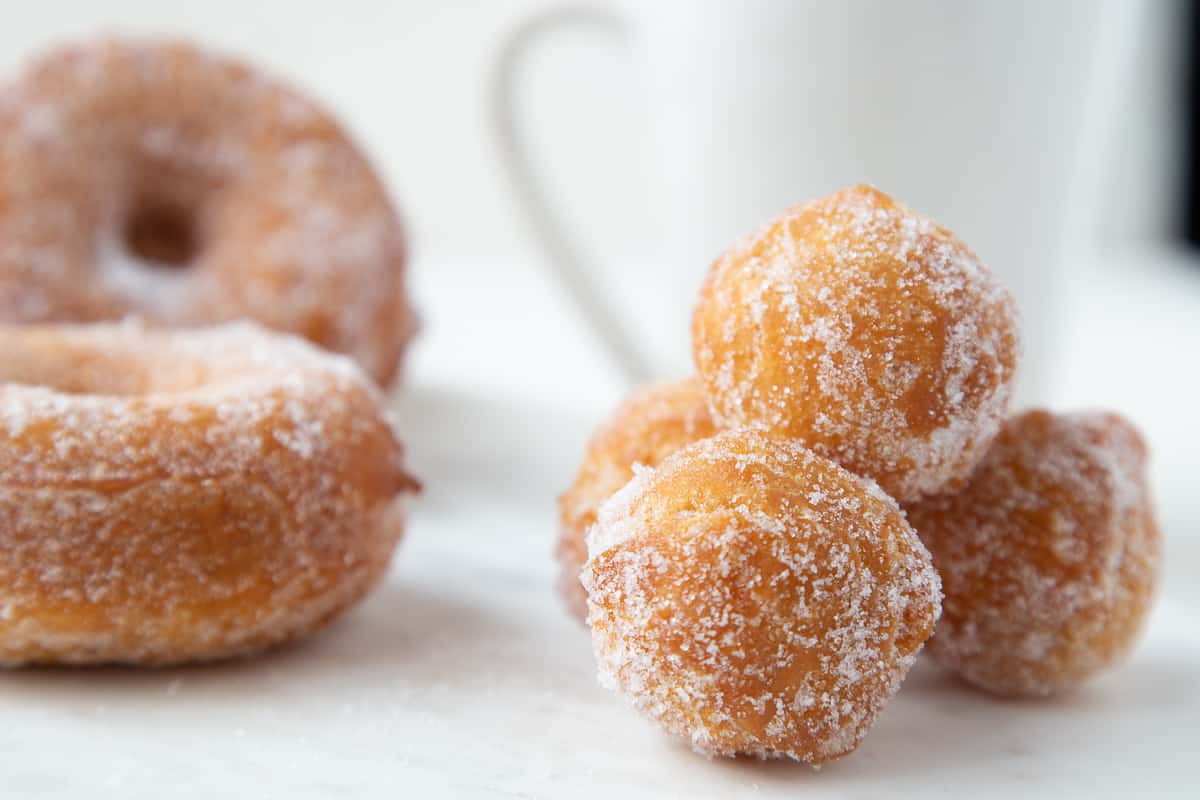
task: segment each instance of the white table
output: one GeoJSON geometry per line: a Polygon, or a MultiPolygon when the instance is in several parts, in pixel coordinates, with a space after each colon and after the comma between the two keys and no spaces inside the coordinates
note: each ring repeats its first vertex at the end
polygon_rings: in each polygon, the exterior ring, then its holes
{"type": "MultiPolygon", "coordinates": [[[[1200,796],[1195,761],[1200,745],[1200,540],[1181,528],[1200,520],[1184,486],[1194,480],[1195,419],[1143,419],[1177,402],[1190,408],[1193,398],[1159,398],[1197,378],[1158,368],[1160,389],[1139,396],[1122,381],[1095,378],[1095,368],[1143,354],[1110,327],[1151,316],[1123,289],[1094,288],[1068,323],[1068,339],[1109,345],[1107,355],[1080,349],[1063,379],[1068,403],[1082,396],[1127,410],[1155,436],[1185,440],[1158,443],[1173,471],[1193,467],[1173,481],[1163,509],[1170,559],[1166,589],[1144,641],[1127,666],[1076,693],[1047,702],[1000,701],[971,691],[922,661],[857,753],[816,773],[802,765],[702,759],[664,736],[596,684],[587,632],[564,613],[552,590],[553,496],[568,482],[589,428],[623,391],[619,381],[531,265],[480,266],[418,265],[418,282],[429,325],[397,410],[410,441],[412,465],[427,482],[389,578],[362,607],[314,640],[252,660],[182,670],[27,670],[0,674],[0,797],[514,797],[898,797],[1097,797],[1200,796]],[[1117,299],[1122,310],[1093,326],[1096,310],[1117,299]],[[1117,385],[1117,397],[1095,396],[1117,385]]],[[[1175,319],[1146,286],[1159,323],[1174,330],[1173,353],[1188,342],[1178,326],[1200,310],[1198,290],[1175,319]]],[[[1143,364],[1133,377],[1143,382],[1155,369],[1143,364]]],[[[1172,282],[1167,294],[1188,296],[1172,282]]]]}

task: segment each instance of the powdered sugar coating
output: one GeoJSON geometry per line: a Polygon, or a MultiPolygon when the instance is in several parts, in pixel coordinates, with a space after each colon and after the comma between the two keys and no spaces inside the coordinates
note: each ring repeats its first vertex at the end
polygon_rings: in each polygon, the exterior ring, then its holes
{"type": "Polygon", "coordinates": [[[241,654],[305,634],[358,600],[382,574],[403,527],[402,496],[415,486],[403,468],[400,443],[381,409],[379,391],[352,361],[246,323],[196,331],[155,331],[131,324],[0,328],[0,528],[0,663],[114,661],[157,664],[241,654]]]}
{"type": "Polygon", "coordinates": [[[578,577],[587,556],[586,533],[595,521],[598,507],[627,482],[639,467],[655,467],[665,458],[682,447],[716,432],[701,383],[692,377],[686,380],[648,384],[634,391],[594,433],[588,442],[580,468],[572,484],[559,499],[559,535],[555,552],[560,564],[559,591],[570,612],[583,621],[586,615],[586,593],[578,577]]]}
{"type": "Polygon", "coordinates": [[[582,576],[589,593],[589,620],[602,683],[623,693],[635,706],[704,754],[785,756],[817,764],[852,752],[899,686],[938,617],[940,588],[928,555],[895,502],[874,485],[797,444],[741,428],[697,442],[669,457],[655,470],[644,470],[602,506],[588,539],[590,556],[582,576]]]}
{"type": "Polygon", "coordinates": [[[1132,649],[1153,604],[1161,557],[1161,541],[1146,480],[1147,449],[1137,430],[1118,416],[1107,413],[1053,414],[1038,410],[1019,415],[1008,423],[960,493],[927,499],[908,508],[910,520],[930,549],[945,584],[945,612],[929,647],[934,657],[976,685],[1001,694],[1042,695],[1077,685],[1118,662],[1132,649]]]}
{"type": "Polygon", "coordinates": [[[179,43],[108,40],[53,52],[32,65],[22,78],[0,95],[0,319],[21,322],[114,320],[132,314],[170,324],[193,325],[248,318],[354,356],[381,384],[391,381],[416,322],[403,285],[405,245],[397,215],[366,160],[327,113],[300,95],[238,63],[179,43]],[[163,268],[132,256],[124,237],[131,218],[161,208],[185,219],[195,236],[195,251],[185,268],[163,268]]]}
{"type": "Polygon", "coordinates": [[[853,471],[873,478],[898,499],[910,500],[961,482],[994,436],[1007,412],[1018,346],[1014,301],[970,250],[947,231],[871,187],[858,186],[793,209],[730,249],[714,263],[703,287],[693,320],[694,356],[718,420],[725,425],[759,424],[795,438],[853,471]]]}

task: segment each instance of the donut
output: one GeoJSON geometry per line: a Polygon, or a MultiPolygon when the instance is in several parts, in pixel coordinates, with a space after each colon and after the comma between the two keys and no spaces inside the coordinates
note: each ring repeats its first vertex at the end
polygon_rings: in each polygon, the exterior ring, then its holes
{"type": "Polygon", "coordinates": [[[347,357],[323,352],[302,341],[241,322],[188,331],[148,330],[137,324],[0,326],[0,532],[0,664],[67,663],[167,664],[242,655],[306,635],[357,603],[383,574],[404,526],[402,497],[417,486],[403,468],[401,444],[385,416],[374,383],[347,357]]]}
{"type": "Polygon", "coordinates": [[[59,49],[34,62],[19,80],[0,91],[0,320],[11,322],[89,322],[136,317],[170,326],[197,326],[244,318],[304,337],[328,349],[350,354],[382,385],[391,382],[416,323],[404,287],[405,242],[396,213],[368,162],[328,113],[301,95],[237,62],[176,42],[110,40],[59,49]]]}
{"type": "Polygon", "coordinates": [[[1055,414],[1035,409],[1009,420],[960,493],[928,498],[907,508],[909,519],[931,551],[945,589],[944,613],[928,648],[934,659],[976,686],[1001,695],[1039,696],[1074,687],[1118,663],[1131,651],[1150,612],[1158,585],[1162,544],[1146,479],[1147,447],[1135,427],[1112,413],[1055,414]]]}
{"type": "Polygon", "coordinates": [[[594,433],[588,442],[582,463],[573,483],[559,499],[559,536],[555,552],[560,565],[559,591],[570,612],[582,621],[586,616],[586,593],[578,577],[587,557],[586,532],[595,521],[598,507],[633,477],[635,464],[654,468],[666,457],[686,445],[716,433],[701,383],[695,377],[686,380],[648,384],[634,391],[594,433]]]}
{"type": "Polygon", "coordinates": [[[952,234],[870,186],[857,186],[789,210],[724,253],[712,266],[701,289],[692,324],[695,363],[707,387],[712,411],[721,426],[761,425],[802,442],[854,472],[873,478],[902,503],[959,485],[985,451],[1007,414],[1019,344],[1013,299],[969,249],[952,234]]]}
{"type": "Polygon", "coordinates": [[[704,754],[788,757],[817,765],[853,751],[900,684],[934,626],[940,607],[939,581],[928,554],[896,503],[870,480],[859,477],[796,443],[743,427],[685,446],[652,470],[645,469],[602,506],[588,538],[589,558],[581,577],[588,591],[589,619],[602,684],[616,689],[664,728],[704,754]]]}

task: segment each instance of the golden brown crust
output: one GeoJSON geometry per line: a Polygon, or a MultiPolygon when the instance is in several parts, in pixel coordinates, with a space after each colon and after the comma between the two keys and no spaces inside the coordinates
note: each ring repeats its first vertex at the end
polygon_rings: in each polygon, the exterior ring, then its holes
{"type": "Polygon", "coordinates": [[[403,526],[401,497],[416,485],[403,469],[401,446],[382,412],[377,389],[350,361],[245,324],[188,332],[148,331],[128,325],[0,327],[0,482],[0,663],[170,663],[243,654],[306,634],[361,598],[384,572],[403,526]]]}
{"type": "Polygon", "coordinates": [[[711,267],[693,318],[694,356],[717,420],[727,426],[758,424],[797,439],[853,471],[873,478],[900,500],[911,500],[962,481],[983,452],[1005,416],[1019,346],[1013,301],[968,248],[948,232],[871,187],[858,186],[790,210],[726,252],[711,267]]]}
{"type": "Polygon", "coordinates": [[[392,381],[416,322],[403,283],[405,244],[395,211],[368,163],[334,120],[312,102],[241,64],[177,42],[111,40],[62,49],[44,56],[0,96],[0,319],[14,322],[89,321],[137,316],[166,324],[194,325],[247,317],[355,357],[382,385],[392,381]],[[134,226],[165,229],[169,218],[185,229],[177,246],[185,267],[151,267],[131,255],[134,226]]]}
{"type": "Polygon", "coordinates": [[[786,756],[816,764],[852,752],[898,687],[936,621],[939,608],[938,580],[927,553],[894,501],[873,484],[790,441],[773,439],[757,431],[741,428],[701,440],[668,457],[656,470],[644,470],[602,506],[588,540],[590,555],[582,577],[589,594],[589,619],[602,682],[622,692],[632,703],[703,753],[786,756]]]}
{"type": "Polygon", "coordinates": [[[1162,546],[1146,481],[1146,447],[1138,432],[1118,415],[1103,413],[1056,415],[1038,410],[1021,414],[1008,422],[963,489],[957,494],[930,498],[908,507],[909,519],[932,552],[945,587],[945,611],[930,645],[930,654],[974,684],[1000,694],[1040,695],[1075,686],[1118,662],[1131,650],[1151,609],[1157,585],[1162,546]]]}
{"type": "Polygon", "coordinates": [[[559,536],[555,552],[560,564],[559,590],[570,612],[583,622],[586,615],[586,592],[578,579],[587,555],[586,532],[595,521],[598,507],[633,477],[635,465],[653,467],[685,445],[714,434],[716,429],[709,412],[702,385],[697,378],[687,380],[650,384],[639,388],[626,399],[610,418],[600,425],[589,440],[582,463],[573,483],[559,499],[559,536]]]}

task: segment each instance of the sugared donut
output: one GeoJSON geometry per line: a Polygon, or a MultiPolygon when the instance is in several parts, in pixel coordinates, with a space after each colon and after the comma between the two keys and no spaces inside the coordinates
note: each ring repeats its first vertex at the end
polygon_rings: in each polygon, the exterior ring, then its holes
{"type": "Polygon", "coordinates": [[[694,356],[718,421],[727,426],[758,424],[799,440],[856,473],[875,478],[886,491],[904,502],[960,483],[981,456],[1006,414],[1019,344],[1013,300],[967,247],[949,232],[869,186],[858,186],[788,211],[722,255],[708,272],[693,319],[694,356]]]}
{"type": "Polygon", "coordinates": [[[588,540],[590,557],[582,576],[589,593],[589,620],[602,683],[614,687],[673,734],[683,737],[702,753],[728,755],[786,756],[816,764],[847,754],[855,748],[904,677],[933,628],[939,612],[939,582],[927,552],[897,506],[877,485],[790,441],[772,439],[758,431],[740,428],[694,443],[667,458],[657,469],[643,471],[602,506],[588,540]]]}
{"type": "Polygon", "coordinates": [[[1158,579],[1161,544],[1146,479],[1147,449],[1137,430],[1118,416],[1107,413],[1056,415],[1041,410],[1027,412],[1008,422],[964,488],[956,494],[929,498],[908,507],[909,519],[931,551],[945,588],[944,613],[928,649],[937,661],[953,669],[971,683],[999,694],[1040,695],[1075,686],[1118,662],[1131,650],[1152,606],[1158,579]]]}
{"type": "Polygon", "coordinates": [[[572,485],[559,499],[559,535],[556,552],[560,565],[559,590],[570,611],[582,621],[586,615],[586,593],[579,579],[580,571],[587,557],[586,532],[595,521],[598,507],[633,477],[635,464],[654,468],[665,458],[682,447],[716,432],[701,383],[693,379],[645,385],[630,395],[609,419],[596,430],[588,442],[583,461],[572,485]]]}
{"type": "Polygon", "coordinates": [[[372,169],[335,121],[314,103],[243,65],[179,43],[106,41],[55,51],[33,64],[19,81],[0,92],[0,319],[16,322],[107,320],[135,316],[166,324],[193,325],[248,318],[353,356],[382,384],[391,381],[415,324],[403,283],[405,245],[397,216],[372,169]]]}
{"type": "Polygon", "coordinates": [[[375,385],[350,360],[242,322],[190,332],[149,332],[134,324],[0,327],[0,572],[0,664],[116,662],[162,664],[243,654],[305,635],[359,600],[381,576],[403,529],[401,497],[415,486],[403,467],[401,447],[383,412],[375,385]]]}

